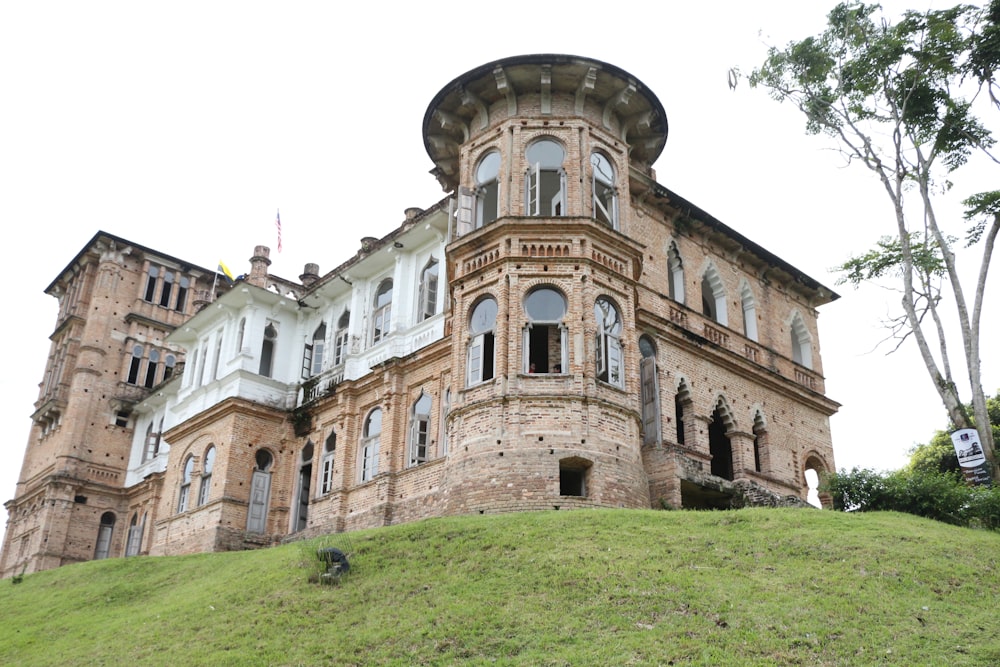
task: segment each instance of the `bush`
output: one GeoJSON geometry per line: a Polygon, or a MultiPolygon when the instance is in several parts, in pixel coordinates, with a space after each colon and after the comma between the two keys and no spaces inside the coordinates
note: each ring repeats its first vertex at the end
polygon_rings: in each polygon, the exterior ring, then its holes
{"type": "Polygon", "coordinates": [[[955,473],[944,473],[910,468],[887,473],[878,473],[872,470],[855,468],[848,472],[843,471],[825,476],[819,489],[832,495],[834,509],[845,511],[898,511],[957,525],[1000,530],[1000,488],[970,487],[955,473]]]}

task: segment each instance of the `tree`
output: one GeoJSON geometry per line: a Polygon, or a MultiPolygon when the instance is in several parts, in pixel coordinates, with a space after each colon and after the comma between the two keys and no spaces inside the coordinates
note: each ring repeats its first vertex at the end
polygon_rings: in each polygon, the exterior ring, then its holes
{"type": "MultiPolygon", "coordinates": [[[[907,469],[912,472],[922,472],[959,473],[960,469],[956,452],[952,441],[949,432],[955,429],[953,424],[948,429],[937,431],[928,443],[916,446],[911,452],[910,460],[907,469]]],[[[1000,442],[1000,390],[996,395],[987,399],[987,409],[992,427],[993,443],[1000,442]]]]}
{"type": "Polygon", "coordinates": [[[948,220],[939,219],[935,205],[952,184],[948,179],[978,153],[997,163],[990,151],[996,140],[973,108],[1000,109],[995,72],[1000,61],[1000,0],[993,0],[988,8],[961,5],[945,10],[921,12],[907,11],[895,25],[882,18],[879,5],[840,3],[828,14],[828,26],[823,34],[769,50],[767,60],[749,76],[750,86],[766,88],[775,100],[793,103],[806,117],[807,133],[832,136],[848,163],[859,163],[876,174],[893,208],[894,234],[884,237],[873,249],[838,266],[845,274],[841,281],[853,284],[891,278],[900,291],[903,315],[889,323],[897,346],[912,337],[951,422],[957,428],[978,428],[993,480],[999,479],[993,439],[981,378],[980,327],[988,269],[1000,224],[1000,191],[979,193],[966,199],[966,218],[972,222],[965,235],[965,245],[982,249],[971,305],[955,259],[960,241],[949,232],[948,220]],[[967,379],[961,380],[972,401],[962,401],[959,376],[952,372],[952,356],[960,344],[967,379]],[[957,326],[949,326],[949,316],[957,318],[957,326]]]}

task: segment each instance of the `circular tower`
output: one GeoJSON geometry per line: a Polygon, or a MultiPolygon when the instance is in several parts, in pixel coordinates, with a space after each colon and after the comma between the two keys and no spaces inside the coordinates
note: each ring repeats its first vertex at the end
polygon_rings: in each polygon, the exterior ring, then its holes
{"type": "Polygon", "coordinates": [[[443,188],[457,193],[448,258],[452,303],[452,366],[456,380],[447,420],[448,464],[440,486],[448,513],[500,511],[562,507],[649,507],[649,487],[641,455],[640,354],[635,324],[636,282],[642,271],[643,243],[629,236],[629,172],[649,174],[667,139],[667,120],[660,101],[634,76],[605,62],[567,55],[528,55],[488,63],[453,80],[434,97],[423,119],[424,142],[443,188]]]}

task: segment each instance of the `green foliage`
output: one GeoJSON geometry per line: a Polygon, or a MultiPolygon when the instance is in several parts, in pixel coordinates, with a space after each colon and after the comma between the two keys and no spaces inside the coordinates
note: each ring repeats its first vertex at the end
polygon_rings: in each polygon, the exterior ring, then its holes
{"type": "Polygon", "coordinates": [[[826,475],[821,483],[820,490],[831,495],[835,509],[855,512],[893,511],[916,515],[955,525],[1000,530],[1000,488],[970,488],[958,474],[911,466],[897,471],[882,473],[859,468],[826,475]]]}
{"type": "MultiPolygon", "coordinates": [[[[904,269],[902,243],[898,237],[883,236],[877,243],[876,247],[861,255],[853,257],[837,267],[844,275],[838,279],[838,284],[848,283],[857,286],[863,283],[886,277],[898,277],[904,269]]],[[[922,274],[928,276],[943,276],[946,272],[939,245],[932,240],[924,241],[920,232],[914,232],[909,235],[910,250],[913,266],[922,274]]]]}
{"type": "MultiPolygon", "coordinates": [[[[950,434],[955,428],[954,424],[949,424],[947,430],[937,431],[932,438],[929,443],[916,446],[910,453],[910,461],[907,469],[916,472],[959,472],[960,469],[950,434]]],[[[995,396],[987,398],[986,403],[994,442],[1000,442],[1000,390],[995,396]]],[[[972,407],[967,407],[970,412],[972,407]]]]}
{"type": "Polygon", "coordinates": [[[300,558],[332,540],[339,549],[345,535],[257,551],[176,557],[105,559],[27,575],[21,585],[3,587],[0,602],[0,664],[22,667],[93,665],[293,666],[304,665],[667,665],[996,665],[1000,659],[1000,621],[993,609],[1000,587],[996,558],[1000,533],[962,529],[897,513],[848,514],[807,509],[748,509],[726,512],[587,510],[441,518],[349,534],[353,549],[351,573],[337,586],[309,585],[300,558]]]}

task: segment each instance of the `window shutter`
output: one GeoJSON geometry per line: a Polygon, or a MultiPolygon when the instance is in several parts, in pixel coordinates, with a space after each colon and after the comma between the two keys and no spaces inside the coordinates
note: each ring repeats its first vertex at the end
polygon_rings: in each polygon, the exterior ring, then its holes
{"type": "Polygon", "coordinates": [[[596,371],[598,378],[607,378],[607,352],[605,348],[607,338],[600,330],[595,336],[596,371]]]}
{"type": "Polygon", "coordinates": [[[661,444],[659,393],[655,357],[646,357],[641,360],[640,367],[643,431],[643,444],[661,444]]]}
{"type": "Polygon", "coordinates": [[[473,228],[473,208],[475,204],[475,196],[473,190],[464,186],[459,188],[457,228],[457,235],[462,236],[471,232],[473,228]]]}
{"type": "Polygon", "coordinates": [[[304,379],[310,377],[312,361],[312,345],[306,343],[304,346],[302,368],[302,378],[304,379]]]}

